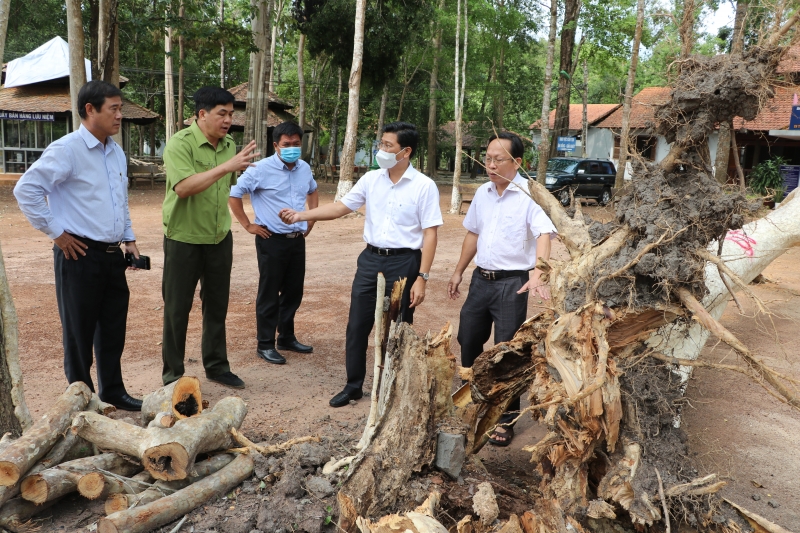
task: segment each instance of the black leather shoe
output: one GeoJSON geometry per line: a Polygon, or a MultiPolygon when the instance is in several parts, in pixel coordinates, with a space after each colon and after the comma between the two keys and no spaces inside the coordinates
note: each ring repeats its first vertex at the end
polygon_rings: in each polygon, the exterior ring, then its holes
{"type": "Polygon", "coordinates": [[[266,349],[257,349],[257,356],[272,364],[285,364],[286,360],[276,349],[272,348],[266,349]]]}
{"type": "Polygon", "coordinates": [[[237,389],[245,389],[245,383],[236,375],[229,371],[220,375],[214,376],[205,376],[210,380],[225,386],[237,389]]]}
{"type": "Polygon", "coordinates": [[[142,400],[136,399],[125,393],[118,398],[102,400],[112,405],[121,410],[138,412],[141,411],[142,405],[142,400]]]}
{"type": "Polygon", "coordinates": [[[362,398],[363,394],[362,390],[348,390],[346,389],[341,392],[332,398],[329,403],[331,407],[341,407],[349,404],[350,400],[357,400],[362,398]]]}
{"type": "Polygon", "coordinates": [[[276,347],[277,349],[295,352],[300,353],[313,353],[313,346],[303,344],[296,340],[284,344],[278,343],[276,347]]]}

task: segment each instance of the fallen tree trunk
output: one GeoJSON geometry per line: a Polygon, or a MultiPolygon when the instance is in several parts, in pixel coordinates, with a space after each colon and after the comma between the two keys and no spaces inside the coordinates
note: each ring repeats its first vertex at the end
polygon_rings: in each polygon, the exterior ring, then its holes
{"type": "Polygon", "coordinates": [[[32,530],[28,523],[32,517],[41,512],[54,505],[59,500],[55,500],[39,505],[21,498],[13,498],[0,508],[0,527],[8,530],[14,533],[28,533],[32,530]]]}
{"type": "Polygon", "coordinates": [[[23,499],[39,504],[57,499],[69,493],[76,491],[81,478],[100,469],[124,476],[129,476],[139,471],[141,466],[123,457],[113,453],[107,453],[99,455],[73,460],[45,470],[37,474],[26,477],[21,484],[21,495],[23,499]]]}
{"type": "Polygon", "coordinates": [[[81,413],[75,417],[72,428],[79,435],[104,450],[110,450],[141,459],[144,467],[155,479],[166,480],[184,479],[190,471],[198,454],[232,447],[231,428],[239,429],[247,411],[247,406],[240,397],[227,397],[219,401],[214,408],[199,415],[179,420],[169,429],[154,427],[145,429],[88,412],[81,413]]]}
{"type": "Polygon", "coordinates": [[[172,494],[145,505],[124,511],[118,512],[101,519],[98,523],[98,533],[144,533],[169,523],[199,506],[214,497],[223,495],[246,479],[252,474],[254,466],[252,457],[248,455],[241,455],[217,472],[172,494]]]}
{"type": "Polygon", "coordinates": [[[69,426],[74,414],[84,409],[91,400],[92,392],[83,382],[77,382],[70,385],[49,410],[40,418],[19,438],[7,447],[0,455],[0,486],[12,486],[40,459],[45,456],[69,426]]]}
{"type": "Polygon", "coordinates": [[[106,498],[112,494],[132,492],[139,492],[147,487],[153,480],[148,471],[142,471],[140,465],[133,463],[128,463],[130,467],[124,470],[102,469],[106,472],[90,472],[81,476],[77,484],[77,490],[82,496],[90,500],[106,498]],[[133,477],[127,477],[134,473],[133,477]]]}
{"type": "Polygon", "coordinates": [[[155,418],[158,413],[168,412],[173,414],[176,420],[182,419],[200,414],[204,409],[199,379],[192,376],[183,376],[177,380],[147,395],[143,398],[141,415],[143,424],[145,427],[155,418]]]}
{"type": "MultiPolygon", "coordinates": [[[[89,456],[93,454],[92,446],[84,440],[71,432],[67,432],[51,449],[46,456],[28,471],[28,476],[37,474],[62,462],[89,456]]],[[[17,496],[20,492],[20,487],[23,480],[19,480],[15,485],[6,487],[0,487],[0,508],[7,501],[17,496]]]]}
{"type": "Polygon", "coordinates": [[[218,471],[235,459],[233,454],[220,454],[195,464],[194,470],[191,475],[182,480],[168,481],[158,481],[150,487],[145,487],[145,490],[139,490],[131,483],[132,490],[126,490],[114,494],[110,494],[105,504],[105,514],[109,515],[135,507],[141,507],[185,487],[218,471]]]}

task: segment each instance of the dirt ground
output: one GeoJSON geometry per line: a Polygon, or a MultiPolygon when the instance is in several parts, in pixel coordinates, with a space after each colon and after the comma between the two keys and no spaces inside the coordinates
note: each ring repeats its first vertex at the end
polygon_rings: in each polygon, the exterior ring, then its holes
{"type": "MultiPolygon", "coordinates": [[[[313,355],[286,353],[288,365],[273,366],[255,357],[255,301],[258,277],[253,238],[234,221],[234,262],[228,320],[228,349],[232,370],[245,380],[247,387],[241,394],[250,408],[242,430],[254,441],[273,441],[310,434],[335,435],[335,439],[358,438],[370,404],[365,400],[339,410],[328,407],[328,400],[344,386],[344,341],[351,282],[362,243],[363,217],[355,217],[317,224],[307,241],[307,269],[304,301],[298,314],[296,329],[300,341],[315,346],[313,355]]],[[[791,530],[800,531],[800,413],[779,402],[741,374],[702,370],[696,372],[688,388],[684,422],[690,438],[691,459],[702,473],[719,472],[728,483],[723,496],[791,530]]],[[[55,299],[51,240],[30,226],[19,211],[9,187],[0,187],[0,238],[19,320],[19,340],[26,398],[33,415],[46,409],[66,386],[63,370],[60,326],[55,299]]],[[[161,222],[162,190],[136,189],[130,192],[131,215],[140,251],[152,258],[152,271],[128,272],[131,294],[123,372],[129,393],[138,397],[160,386],[162,309],[160,285],[163,262],[161,222]]],[[[753,287],[774,313],[773,317],[754,319],[751,307],[743,316],[731,304],[721,322],[776,369],[800,378],[797,348],[800,344],[800,248],[793,248],[776,261],[763,273],[773,282],[753,287]]],[[[446,285],[457,261],[463,237],[462,216],[445,214],[425,301],[414,316],[417,332],[437,331],[449,320],[458,329],[460,302],[446,297],[446,285]]],[[[529,418],[517,424],[516,437],[509,448],[499,449],[488,446],[479,454],[491,473],[522,484],[531,479],[529,455],[520,448],[541,439],[545,432],[529,418]]],[[[233,392],[206,380],[200,360],[200,295],[191,316],[187,344],[187,373],[202,380],[204,397],[213,402],[233,392]]],[[[76,498],[56,508],[45,531],[86,531],[97,519],[98,508],[76,498]]],[[[729,361],[735,356],[724,346],[714,346],[711,340],[701,356],[709,361],[729,361]]],[[[321,203],[333,201],[334,184],[321,184],[321,203]]],[[[440,187],[443,213],[449,203],[450,187],[440,187]]],[[[588,207],[590,214],[608,217],[599,207],[588,207]]],[[[537,301],[530,300],[530,315],[537,313],[537,301]]],[[[470,278],[466,272],[462,295],[470,278]]],[[[566,253],[557,243],[555,253],[566,253]]],[[[459,358],[459,346],[454,342],[454,352],[459,358]]]]}

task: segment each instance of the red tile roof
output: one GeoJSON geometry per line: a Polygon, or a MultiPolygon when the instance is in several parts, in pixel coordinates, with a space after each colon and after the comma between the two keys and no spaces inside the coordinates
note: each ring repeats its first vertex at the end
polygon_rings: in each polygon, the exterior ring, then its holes
{"type": "MultiPolygon", "coordinates": [[[[654,122],[654,117],[657,106],[664,103],[669,100],[671,87],[649,87],[643,89],[633,97],[631,108],[630,121],[630,127],[635,129],[646,128],[648,123],[654,122]]],[[[595,127],[606,128],[622,128],[622,106],[619,106],[617,109],[595,125],[595,127]]]]}
{"type": "MultiPolygon", "coordinates": [[[[236,103],[245,104],[247,103],[247,94],[249,86],[248,81],[232,88],[228,89],[234,96],[236,100],[236,103]]],[[[270,103],[277,104],[277,106],[286,109],[290,109],[294,107],[293,105],[282,99],[275,93],[270,93],[270,103]]]]}
{"type": "MultiPolygon", "coordinates": [[[[589,125],[594,125],[594,123],[606,117],[620,107],[620,104],[587,104],[587,121],[589,125]]],[[[583,104],[570,104],[569,115],[569,130],[580,130],[582,127],[583,113],[583,104]]],[[[549,117],[550,128],[554,127],[556,110],[551,110],[549,117]]],[[[541,118],[531,125],[529,129],[540,129],[541,118]]]]}
{"type": "Polygon", "coordinates": [[[777,74],[796,73],[800,72],[800,44],[795,44],[785,51],[777,68],[777,74]]]}
{"type": "MultiPolygon", "coordinates": [[[[27,86],[16,87],[8,89],[4,87],[0,88],[0,110],[4,111],[21,112],[71,113],[71,105],[68,87],[64,86],[35,84],[27,86]]],[[[123,119],[139,122],[148,123],[161,117],[160,115],[128,100],[123,97],[123,119]]]]}
{"type": "Polygon", "coordinates": [[[734,129],[739,130],[745,128],[749,130],[760,131],[767,131],[773,129],[788,129],[791,115],[794,95],[800,96],[800,86],[789,86],[787,87],[775,87],[775,96],[767,100],[755,119],[751,121],[745,121],[738,116],[734,121],[734,129]]]}

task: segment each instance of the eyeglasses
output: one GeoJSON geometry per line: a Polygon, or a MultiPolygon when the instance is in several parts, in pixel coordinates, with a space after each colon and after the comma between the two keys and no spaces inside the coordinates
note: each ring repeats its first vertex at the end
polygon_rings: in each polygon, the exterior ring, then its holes
{"type": "MultiPolygon", "coordinates": [[[[381,141],[377,144],[377,148],[380,150],[388,151],[393,148],[394,148],[394,144],[388,144],[381,141]]],[[[401,151],[405,149],[401,147],[401,151]]]]}
{"type": "Polygon", "coordinates": [[[514,159],[512,158],[494,158],[487,156],[484,159],[485,164],[489,165],[495,163],[493,164],[499,165],[508,161],[512,161],[514,159]]]}

